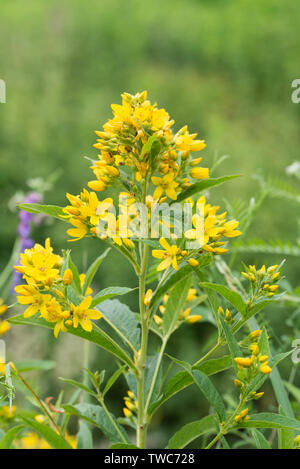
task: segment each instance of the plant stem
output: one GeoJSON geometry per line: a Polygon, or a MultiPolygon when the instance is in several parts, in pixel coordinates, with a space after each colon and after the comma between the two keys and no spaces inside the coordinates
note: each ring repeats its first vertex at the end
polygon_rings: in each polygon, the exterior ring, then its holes
{"type": "Polygon", "coordinates": [[[147,411],[149,406],[156,382],[163,355],[169,338],[169,336],[165,336],[163,340],[160,351],[157,361],[156,365],[151,384],[146,403],[145,408],[145,414],[147,414],[147,411]]]}
{"type": "Polygon", "coordinates": [[[239,404],[232,415],[229,418],[223,426],[223,427],[213,440],[205,447],[205,449],[209,449],[224,435],[228,432],[228,428],[231,424],[234,419],[234,418],[240,411],[244,404],[244,399],[241,399],[239,404]]]}
{"type": "Polygon", "coordinates": [[[148,332],[148,322],[147,320],[144,302],[145,292],[145,283],[148,261],[148,245],[145,244],[143,248],[143,255],[141,268],[139,278],[139,303],[141,318],[141,347],[138,359],[138,388],[137,390],[138,410],[137,429],[136,440],[138,448],[145,448],[146,442],[146,435],[147,429],[145,420],[144,401],[144,391],[145,371],[147,354],[148,332]]]}

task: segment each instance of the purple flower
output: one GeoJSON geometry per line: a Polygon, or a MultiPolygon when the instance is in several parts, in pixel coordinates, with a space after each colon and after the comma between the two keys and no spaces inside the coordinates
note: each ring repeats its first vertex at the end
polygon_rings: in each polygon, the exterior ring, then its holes
{"type": "MultiPolygon", "coordinates": [[[[34,214],[21,210],[19,214],[19,222],[17,232],[20,238],[20,253],[24,253],[25,249],[29,249],[33,247],[34,241],[30,237],[32,226],[32,222],[39,225],[41,222],[41,217],[37,218],[34,214]]],[[[42,199],[40,194],[36,192],[32,192],[27,195],[23,201],[23,203],[40,203],[42,199]]],[[[22,279],[22,274],[18,272],[14,271],[13,278],[12,287],[12,291],[15,286],[21,283],[22,279]]]]}

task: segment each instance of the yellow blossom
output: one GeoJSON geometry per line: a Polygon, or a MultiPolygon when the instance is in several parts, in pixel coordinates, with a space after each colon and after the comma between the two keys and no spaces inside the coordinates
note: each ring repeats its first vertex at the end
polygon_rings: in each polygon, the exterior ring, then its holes
{"type": "Polygon", "coordinates": [[[158,266],[156,270],[161,271],[166,269],[172,265],[174,269],[178,270],[178,257],[180,257],[181,251],[177,246],[178,245],[174,245],[170,246],[168,242],[167,242],[165,238],[161,238],[159,242],[164,249],[165,250],[152,250],[152,256],[158,259],[163,259],[161,263],[158,266]]]}
{"type": "Polygon", "coordinates": [[[88,296],[79,304],[81,305],[76,306],[72,304],[71,307],[71,311],[73,318],[73,326],[77,329],[79,323],[83,329],[88,332],[92,331],[92,322],[89,320],[95,320],[100,319],[102,315],[98,310],[90,309],[90,306],[92,302],[92,297],[88,296]]]}

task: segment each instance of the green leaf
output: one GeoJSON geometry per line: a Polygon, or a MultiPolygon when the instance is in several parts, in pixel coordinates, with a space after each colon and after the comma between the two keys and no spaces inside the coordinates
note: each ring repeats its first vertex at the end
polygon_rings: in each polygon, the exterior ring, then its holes
{"type": "Polygon", "coordinates": [[[197,438],[207,433],[213,433],[216,431],[217,425],[216,419],[214,415],[209,415],[199,420],[189,423],[185,425],[177,432],[172,436],[168,443],[167,449],[180,449],[184,448],[193,441],[197,438]]]}
{"type": "MultiPolygon", "coordinates": [[[[194,383],[194,381],[191,375],[186,371],[181,371],[169,380],[165,388],[164,392],[162,396],[158,401],[153,403],[149,409],[149,415],[151,415],[165,402],[173,396],[185,388],[194,383]]],[[[225,356],[220,358],[208,360],[192,369],[198,369],[209,376],[225,370],[232,366],[232,361],[231,356],[225,356]]]]}
{"type": "Polygon", "coordinates": [[[112,442],[117,443],[121,442],[126,443],[131,443],[125,431],[118,423],[114,416],[110,412],[108,416],[104,409],[99,405],[95,405],[86,403],[82,403],[73,406],[67,405],[63,406],[66,412],[70,413],[72,415],[76,415],[92,424],[97,427],[101,429],[106,438],[112,442]]]}
{"type": "Polygon", "coordinates": [[[105,395],[113,385],[115,382],[119,377],[126,369],[126,367],[125,366],[121,366],[123,367],[118,368],[108,380],[102,392],[103,398],[105,395]]]}
{"type": "Polygon", "coordinates": [[[163,320],[162,327],[166,336],[172,333],[176,327],[176,325],[179,315],[182,310],[187,298],[188,291],[190,287],[191,281],[191,277],[186,279],[182,279],[171,291],[166,305],[166,309],[163,316],[163,320]]]}
{"type": "Polygon", "coordinates": [[[234,358],[237,357],[241,356],[241,351],[237,341],[236,340],[234,336],[228,323],[225,322],[222,316],[220,316],[220,321],[226,338],[228,347],[231,354],[232,359],[232,363],[236,373],[238,372],[238,368],[236,362],[235,364],[234,358]]]}
{"type": "Polygon", "coordinates": [[[96,397],[96,394],[89,388],[83,384],[75,380],[71,379],[64,378],[60,377],[59,379],[66,383],[67,383],[75,387],[80,389],[85,392],[95,397],[96,397]]]}
{"type": "MultiPolygon", "coordinates": [[[[94,343],[100,347],[111,353],[128,365],[131,369],[135,370],[135,366],[127,354],[111,339],[103,332],[100,333],[99,331],[94,329],[90,332],[85,332],[82,328],[78,327],[78,328],[69,327],[67,332],[73,335],[89,341],[90,342],[94,343]]],[[[8,319],[9,323],[20,325],[31,325],[38,326],[54,330],[54,323],[50,323],[41,318],[33,316],[25,319],[23,315],[18,315],[8,319]]]]}
{"type": "Polygon", "coordinates": [[[180,194],[178,196],[176,202],[180,202],[196,194],[198,194],[202,192],[222,184],[226,182],[234,179],[240,177],[240,175],[233,175],[229,176],[226,176],[218,178],[210,178],[206,179],[194,184],[180,194]]]}
{"type": "MultiPolygon", "coordinates": [[[[147,358],[147,362],[145,370],[145,393],[146,399],[147,399],[150,389],[154,373],[159,355],[158,353],[152,356],[148,357],[147,358]]],[[[158,398],[159,393],[161,385],[162,377],[162,367],[160,366],[158,374],[153,391],[150,401],[150,404],[158,398]]]]}
{"type": "MultiPolygon", "coordinates": [[[[292,449],[294,445],[294,431],[290,429],[278,429],[278,449],[292,449]]],[[[281,406],[279,406],[279,411],[280,415],[285,415],[285,414],[281,406]]]]}
{"type": "Polygon", "coordinates": [[[77,448],[75,449],[93,449],[93,442],[92,433],[89,427],[85,422],[81,421],[79,421],[79,431],[77,435],[77,448]]]}
{"type": "Polygon", "coordinates": [[[47,425],[39,423],[32,419],[22,416],[22,420],[24,421],[25,425],[33,429],[41,435],[49,444],[52,448],[57,449],[72,449],[68,442],[57,433],[51,428],[47,425]]]}
{"type": "Polygon", "coordinates": [[[92,263],[86,273],[86,275],[83,286],[83,294],[84,296],[88,287],[91,283],[100,265],[107,255],[111,249],[112,248],[108,248],[92,263]]]}
{"type": "Polygon", "coordinates": [[[201,286],[204,288],[208,288],[216,291],[227,300],[240,312],[242,316],[245,314],[246,307],[242,297],[236,292],[223,285],[216,284],[208,282],[201,282],[201,286]]]}
{"type": "Polygon", "coordinates": [[[255,429],[253,429],[252,432],[251,432],[256,445],[257,449],[272,449],[269,443],[264,436],[259,430],[255,429]]]}
{"type": "Polygon", "coordinates": [[[132,444],[124,444],[116,443],[118,444],[114,444],[110,446],[110,449],[141,449],[136,446],[132,444]]]}
{"type": "Polygon", "coordinates": [[[16,436],[24,427],[23,425],[20,425],[13,427],[7,431],[3,437],[0,441],[0,450],[3,449],[9,449],[11,446],[16,436]]]}
{"type": "Polygon", "coordinates": [[[140,331],[139,324],[134,313],[130,309],[127,305],[122,304],[119,300],[105,300],[101,305],[99,309],[104,318],[108,320],[120,333],[121,337],[125,337],[130,344],[136,349],[134,350],[139,350],[140,346],[140,331]]]}
{"type": "Polygon", "coordinates": [[[198,370],[193,370],[191,374],[195,382],[203,394],[213,407],[216,411],[221,421],[225,421],[226,417],[226,411],[224,403],[219,393],[209,378],[205,374],[198,370]]]}
{"type": "MultiPolygon", "coordinates": [[[[68,253],[68,268],[72,271],[73,277],[73,282],[75,286],[78,293],[81,294],[81,284],[79,274],[76,266],[72,260],[71,255],[72,254],[68,253]]],[[[70,288],[69,286],[68,288],[70,288]]]]}
{"type": "Polygon", "coordinates": [[[104,289],[95,295],[91,304],[91,308],[95,307],[95,306],[104,301],[108,299],[112,298],[116,296],[121,296],[126,294],[134,290],[133,288],[121,287],[109,287],[104,289]]]}
{"type": "Polygon", "coordinates": [[[187,264],[182,267],[177,271],[171,274],[165,282],[154,292],[150,305],[151,307],[160,301],[163,296],[167,293],[179,282],[184,279],[190,277],[193,272],[196,272],[210,264],[212,260],[211,254],[206,254],[195,257],[199,263],[198,267],[193,267],[187,264]]]}
{"type": "Polygon", "coordinates": [[[52,205],[42,205],[33,203],[31,204],[22,204],[18,205],[19,209],[26,211],[30,213],[37,214],[42,213],[59,219],[67,222],[68,221],[65,217],[65,213],[63,211],[63,207],[56,206],[52,205]]]}
{"type": "Polygon", "coordinates": [[[14,362],[14,363],[17,369],[20,373],[31,371],[47,371],[53,369],[55,366],[55,361],[49,360],[23,360],[21,361],[14,362]]]}
{"type": "Polygon", "coordinates": [[[240,423],[233,428],[276,428],[289,429],[294,430],[300,433],[300,421],[296,420],[296,419],[277,414],[271,413],[262,413],[258,414],[254,414],[250,416],[250,420],[240,423]]]}
{"type": "Polygon", "coordinates": [[[140,156],[140,159],[144,159],[143,158],[145,154],[150,152],[151,150],[151,148],[155,140],[157,140],[157,135],[155,134],[153,134],[147,141],[143,146],[140,156]]]}

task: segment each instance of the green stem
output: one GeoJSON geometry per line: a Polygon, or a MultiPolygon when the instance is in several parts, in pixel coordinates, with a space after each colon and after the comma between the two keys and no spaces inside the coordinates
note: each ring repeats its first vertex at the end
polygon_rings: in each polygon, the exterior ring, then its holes
{"type": "Polygon", "coordinates": [[[157,378],[161,363],[165,349],[166,346],[169,338],[167,335],[163,340],[159,355],[157,361],[156,365],[151,384],[147,400],[145,406],[145,416],[147,413],[147,411],[150,404],[151,398],[153,393],[157,378]]]}
{"type": "Polygon", "coordinates": [[[138,385],[137,394],[138,407],[137,430],[136,439],[138,447],[145,448],[146,444],[146,436],[147,428],[145,419],[144,404],[145,406],[144,389],[145,373],[147,352],[148,334],[148,323],[144,304],[145,290],[145,283],[148,260],[148,245],[144,245],[143,250],[143,255],[141,268],[139,278],[139,303],[141,318],[141,347],[138,359],[138,385]]]}
{"type": "Polygon", "coordinates": [[[204,448],[206,449],[210,449],[221,437],[227,433],[231,424],[235,417],[240,411],[244,404],[244,399],[241,399],[239,404],[234,412],[226,422],[223,426],[223,427],[213,440],[204,448]]]}

